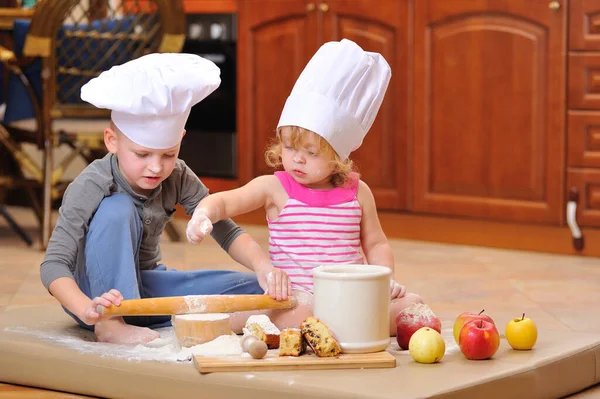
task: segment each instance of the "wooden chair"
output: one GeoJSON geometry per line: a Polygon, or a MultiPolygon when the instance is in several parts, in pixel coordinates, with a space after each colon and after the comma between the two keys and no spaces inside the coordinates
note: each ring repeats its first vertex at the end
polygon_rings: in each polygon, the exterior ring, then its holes
{"type": "MultiPolygon", "coordinates": [[[[81,87],[91,79],[111,67],[153,52],[181,52],[185,37],[185,16],[181,0],[39,0],[31,21],[14,21],[14,49],[10,50],[0,46],[0,61],[12,74],[8,89],[4,122],[0,126],[0,145],[5,147],[20,167],[20,173],[9,177],[0,178],[0,184],[9,187],[22,186],[42,193],[41,206],[35,194],[31,193],[32,206],[40,220],[42,247],[46,248],[52,227],[51,214],[52,202],[61,198],[68,182],[63,181],[65,170],[74,160],[82,157],[88,162],[104,155],[103,132],[107,125],[110,113],[82,102],[79,95],[81,87]],[[33,156],[23,149],[23,143],[32,143],[43,153],[41,162],[36,162],[33,156]],[[55,165],[55,150],[59,147],[69,152],[55,165]]],[[[170,236],[178,240],[176,232],[171,225],[170,236]]]]}

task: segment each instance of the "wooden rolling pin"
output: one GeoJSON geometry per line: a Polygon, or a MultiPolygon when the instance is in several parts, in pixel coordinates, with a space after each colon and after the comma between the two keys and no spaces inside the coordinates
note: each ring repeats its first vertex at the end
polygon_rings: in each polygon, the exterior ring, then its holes
{"type": "Polygon", "coordinates": [[[251,310],[274,309],[287,309],[296,306],[296,298],[290,297],[286,300],[278,301],[267,295],[191,295],[189,296],[163,297],[128,300],[122,300],[120,306],[111,306],[107,308],[101,306],[97,306],[98,313],[108,316],[143,316],[200,313],[227,313],[251,310]]]}

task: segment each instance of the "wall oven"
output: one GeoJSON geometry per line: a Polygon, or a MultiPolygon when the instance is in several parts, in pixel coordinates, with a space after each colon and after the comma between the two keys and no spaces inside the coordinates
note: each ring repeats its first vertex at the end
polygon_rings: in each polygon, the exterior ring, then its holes
{"type": "Polygon", "coordinates": [[[236,98],[236,59],[237,19],[235,14],[189,14],[187,18],[187,36],[182,52],[197,54],[214,62],[221,69],[221,85],[215,92],[193,107],[186,125],[187,134],[183,137],[180,156],[195,173],[200,176],[235,179],[237,175],[236,98]]]}

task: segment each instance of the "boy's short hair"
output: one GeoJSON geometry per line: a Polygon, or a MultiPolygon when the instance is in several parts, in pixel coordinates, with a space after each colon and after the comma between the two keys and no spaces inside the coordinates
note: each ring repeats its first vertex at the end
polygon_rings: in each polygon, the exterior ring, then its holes
{"type": "Polygon", "coordinates": [[[282,166],[282,129],[291,129],[291,144],[294,149],[299,149],[304,147],[304,143],[308,135],[314,135],[319,148],[319,152],[325,156],[329,160],[333,167],[333,172],[331,176],[331,182],[334,187],[341,187],[348,183],[352,172],[356,173],[353,161],[349,158],[342,160],[330,144],[323,138],[319,135],[309,130],[296,126],[282,126],[277,129],[276,136],[265,153],[265,160],[268,166],[274,168],[278,168],[282,166]]]}

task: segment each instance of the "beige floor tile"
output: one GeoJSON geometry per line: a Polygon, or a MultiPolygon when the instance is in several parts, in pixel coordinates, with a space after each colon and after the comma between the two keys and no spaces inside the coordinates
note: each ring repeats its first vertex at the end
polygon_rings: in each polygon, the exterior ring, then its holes
{"type": "Polygon", "coordinates": [[[598,303],[594,306],[584,306],[582,305],[577,307],[562,305],[547,307],[546,308],[550,314],[551,314],[574,331],[585,331],[600,332],[600,303],[598,303]]]}
{"type": "Polygon", "coordinates": [[[554,280],[541,279],[533,281],[515,280],[513,282],[514,287],[529,297],[534,301],[541,304],[568,304],[591,305],[600,304],[600,281],[594,278],[584,278],[580,275],[577,279],[573,278],[553,279],[554,280]]]}
{"type": "Polygon", "coordinates": [[[10,302],[13,297],[16,290],[12,291],[10,291],[6,293],[2,293],[0,290],[0,306],[5,306],[10,302]]]}

